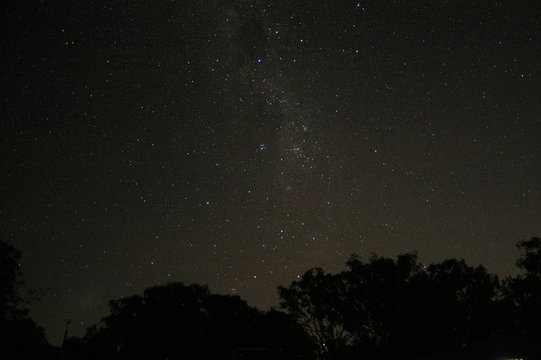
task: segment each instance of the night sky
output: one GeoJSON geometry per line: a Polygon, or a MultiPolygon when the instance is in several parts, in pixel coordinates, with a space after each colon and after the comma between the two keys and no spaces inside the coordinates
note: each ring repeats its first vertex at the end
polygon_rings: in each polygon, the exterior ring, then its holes
{"type": "Polygon", "coordinates": [[[46,329],[49,341],[60,344],[65,320],[72,319],[71,335],[78,335],[108,313],[108,300],[142,292],[147,287],[175,281],[207,284],[214,293],[237,294],[262,310],[278,304],[276,285],[287,285],[311,267],[320,266],[331,272],[340,271],[350,254],[392,256],[418,250],[420,261],[430,263],[453,257],[464,258],[471,265],[484,264],[490,271],[505,276],[515,273],[516,241],[541,235],[541,5],[540,1],[404,0],[329,1],[319,0],[88,1],[32,0],[2,4],[0,237],[23,252],[22,268],[27,288],[45,290],[41,302],[32,304],[30,316],[46,329]]]}

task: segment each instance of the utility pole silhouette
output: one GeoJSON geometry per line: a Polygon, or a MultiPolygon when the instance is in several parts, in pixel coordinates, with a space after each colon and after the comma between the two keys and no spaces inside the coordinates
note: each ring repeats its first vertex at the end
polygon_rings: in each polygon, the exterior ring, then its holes
{"type": "Polygon", "coordinates": [[[66,354],[66,346],[68,335],[68,328],[71,323],[71,320],[65,320],[66,325],[63,339],[62,348],[62,357],[61,355],[62,360],[66,360],[67,359],[66,354]]]}

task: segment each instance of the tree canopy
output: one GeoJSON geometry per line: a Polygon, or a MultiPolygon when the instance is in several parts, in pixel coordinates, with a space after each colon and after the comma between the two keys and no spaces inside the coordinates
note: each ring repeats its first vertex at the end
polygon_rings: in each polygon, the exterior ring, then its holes
{"type": "Polygon", "coordinates": [[[482,266],[470,266],[464,260],[450,259],[426,266],[418,262],[416,254],[403,254],[394,259],[374,255],[365,262],[355,254],[346,262],[347,270],[334,275],[317,268],[307,271],[301,279],[293,281],[288,287],[279,287],[282,308],[292,315],[304,329],[317,350],[317,356],[321,359],[345,359],[362,357],[383,359],[402,358],[415,358],[447,349],[460,348],[518,330],[531,329],[541,326],[541,242],[537,237],[517,244],[524,254],[517,262],[517,266],[525,271],[523,275],[502,282],[482,266]]]}
{"type": "Polygon", "coordinates": [[[43,358],[47,358],[51,353],[45,337],[44,330],[35,323],[32,319],[28,317],[27,300],[21,293],[22,279],[21,262],[20,264],[22,253],[6,242],[0,240],[0,348],[2,352],[0,355],[3,359],[16,359],[32,357],[38,354],[43,358]]]}
{"type": "Polygon", "coordinates": [[[28,311],[22,307],[23,301],[20,291],[20,286],[22,285],[20,264],[21,256],[21,252],[5,242],[0,240],[0,319],[19,319],[25,316],[28,311]]]}
{"type": "MultiPolygon", "coordinates": [[[[238,296],[214,294],[204,285],[177,282],[148,288],[141,294],[110,300],[110,312],[97,324],[89,328],[84,339],[71,338],[65,343],[64,359],[264,359],[303,359],[340,360],[364,358],[387,359],[415,359],[445,352],[449,354],[463,354],[469,349],[487,348],[479,345],[501,339],[502,346],[517,344],[528,348],[523,354],[541,355],[541,348],[535,348],[535,341],[521,341],[538,335],[541,323],[541,239],[533,238],[517,243],[522,254],[516,263],[523,273],[501,281],[481,265],[471,266],[461,259],[448,259],[429,265],[420,264],[415,253],[402,254],[393,259],[374,255],[365,260],[355,254],[350,257],[343,271],[332,275],[321,268],[313,268],[287,286],[279,286],[280,305],[285,312],[274,309],[261,311],[249,305],[238,296]]],[[[24,298],[20,293],[21,279],[20,252],[0,240],[0,345],[16,358],[46,353],[44,332],[28,317],[24,298]]]]}
{"type": "Polygon", "coordinates": [[[277,354],[284,358],[296,358],[308,350],[308,342],[302,342],[303,334],[302,329],[285,314],[279,314],[274,310],[264,313],[248,305],[238,296],[212,294],[206,286],[195,284],[171,283],[166,285],[152,287],[145,290],[143,296],[137,295],[110,301],[110,312],[101,322],[88,330],[85,344],[71,342],[71,353],[89,353],[88,346],[94,350],[99,349],[99,358],[138,359],[165,359],[172,358],[205,359],[215,358],[229,359],[236,350],[247,348],[262,348],[267,353],[277,354]],[[292,337],[301,341],[295,344],[290,341],[292,337]],[[274,329],[269,332],[271,324],[274,329]]]}

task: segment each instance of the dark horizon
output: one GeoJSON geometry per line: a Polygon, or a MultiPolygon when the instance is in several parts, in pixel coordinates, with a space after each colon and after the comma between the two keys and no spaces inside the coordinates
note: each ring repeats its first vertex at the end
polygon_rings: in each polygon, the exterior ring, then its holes
{"type": "Polygon", "coordinates": [[[286,286],[278,286],[281,310],[272,309],[263,311],[249,305],[237,295],[214,294],[206,285],[176,282],[146,288],[143,294],[111,299],[109,312],[100,322],[90,327],[84,337],[71,336],[67,328],[61,348],[47,344],[43,330],[26,314],[24,298],[19,298],[17,280],[21,252],[0,240],[1,275],[0,286],[3,290],[0,306],[1,347],[10,359],[40,356],[44,359],[166,359],[170,358],[209,359],[290,359],[349,360],[361,358],[393,359],[398,356],[405,359],[518,359],[533,360],[541,356],[541,345],[538,341],[541,329],[541,239],[536,237],[516,243],[521,252],[516,264],[522,274],[501,280],[482,266],[470,266],[464,260],[448,259],[427,266],[419,262],[416,253],[403,254],[390,258],[373,255],[367,260],[355,255],[346,262],[346,270],[333,274],[319,268],[310,269],[286,286]]]}
{"type": "Polygon", "coordinates": [[[107,301],[142,292],[146,287],[173,282],[208,284],[214,293],[236,294],[261,310],[278,304],[277,285],[286,286],[311,267],[320,266],[332,273],[340,271],[351,254],[388,256],[417,251],[421,262],[428,264],[451,258],[465,259],[470,266],[482,264],[491,272],[504,277],[518,273],[516,242],[541,235],[541,149],[538,135],[541,131],[540,75],[541,5],[526,1],[388,1],[213,1],[110,1],[106,4],[32,1],[10,1],[3,7],[2,100],[0,238],[23,252],[21,268],[28,289],[44,289],[42,300],[31,305],[31,317],[46,330],[50,343],[61,344],[65,319],[72,319],[71,334],[78,335],[108,313],[107,301]]]}

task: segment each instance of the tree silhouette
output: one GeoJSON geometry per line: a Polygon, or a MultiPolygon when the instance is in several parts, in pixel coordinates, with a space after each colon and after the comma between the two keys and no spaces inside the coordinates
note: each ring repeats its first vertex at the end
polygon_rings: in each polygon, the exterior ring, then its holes
{"type": "Polygon", "coordinates": [[[324,359],[335,359],[359,357],[371,357],[383,359],[415,357],[446,348],[467,344],[487,337],[497,328],[494,321],[497,301],[498,279],[481,266],[471,268],[462,260],[452,259],[425,267],[418,263],[416,254],[402,254],[395,259],[373,256],[366,263],[357,256],[352,256],[347,263],[348,270],[336,275],[327,274],[321,269],[310,270],[299,281],[295,281],[287,288],[279,286],[279,293],[282,301],[281,305],[303,326],[317,347],[318,357],[324,359]]]}
{"type": "Polygon", "coordinates": [[[464,260],[450,259],[426,266],[419,263],[416,254],[403,254],[393,259],[374,255],[366,261],[355,255],[348,258],[346,270],[334,275],[319,268],[312,269],[286,287],[279,285],[280,305],[287,313],[274,310],[263,312],[249,306],[239,296],[213,295],[205,285],[175,283],[148,288],[144,293],[111,301],[109,314],[98,324],[90,328],[85,339],[69,339],[68,344],[70,358],[85,359],[231,359],[303,359],[340,360],[364,358],[391,359],[412,359],[443,354],[467,354],[469,350],[487,353],[489,339],[501,339],[501,348],[529,347],[529,354],[537,354],[535,341],[521,341],[522,334],[528,339],[536,337],[541,318],[541,240],[534,238],[517,244],[523,252],[516,265],[525,272],[502,283],[482,266],[469,266],[464,260]]]}
{"type": "Polygon", "coordinates": [[[520,250],[524,252],[521,258],[517,262],[517,266],[521,269],[525,271],[525,276],[532,278],[541,279],[541,238],[535,237],[528,240],[521,241],[516,245],[520,250]]]}
{"type": "Polygon", "coordinates": [[[516,277],[508,279],[507,286],[507,300],[513,308],[514,319],[515,321],[514,327],[521,329],[541,326],[541,238],[534,237],[532,239],[519,242],[517,246],[523,253],[516,263],[523,273],[516,277]]]}
{"type": "Polygon", "coordinates": [[[33,357],[39,353],[42,358],[46,358],[54,355],[46,340],[43,329],[36,324],[33,320],[28,317],[27,300],[20,294],[20,288],[23,283],[21,279],[22,274],[20,264],[21,252],[0,239],[0,352],[0,357],[4,359],[16,359],[33,357]]]}
{"type": "Polygon", "coordinates": [[[293,281],[288,288],[278,287],[279,294],[281,299],[281,307],[287,310],[306,331],[317,350],[316,355],[321,359],[335,359],[344,356],[348,345],[351,343],[352,334],[346,331],[343,307],[347,297],[345,285],[341,275],[329,275],[319,268],[315,268],[306,272],[299,281],[293,281]]]}
{"type": "Polygon", "coordinates": [[[465,345],[488,337],[498,330],[496,313],[499,282],[498,278],[494,275],[489,274],[483,266],[473,267],[468,266],[464,260],[450,259],[438,264],[429,265],[427,272],[430,285],[423,297],[428,300],[425,304],[426,313],[430,315],[425,325],[431,332],[431,343],[441,348],[446,348],[465,345]]]}
{"type": "Polygon", "coordinates": [[[296,322],[290,315],[272,308],[264,313],[260,323],[261,330],[260,335],[265,341],[265,345],[272,349],[275,349],[275,354],[278,359],[313,359],[314,350],[311,342],[301,325],[296,322]]]}
{"type": "Polygon", "coordinates": [[[23,299],[19,290],[22,284],[20,264],[21,252],[10,245],[0,240],[0,319],[11,319],[11,320],[24,318],[28,312],[27,308],[22,307],[23,303],[23,299]]]}
{"type": "Polygon", "coordinates": [[[347,263],[349,269],[348,273],[349,294],[349,306],[351,314],[347,326],[355,335],[355,342],[359,352],[369,355],[382,357],[392,349],[398,347],[398,340],[402,340],[411,329],[409,318],[411,314],[409,306],[412,301],[412,292],[409,286],[411,280],[420,270],[415,254],[405,254],[399,256],[396,261],[392,259],[380,257],[373,255],[368,262],[362,262],[358,256],[352,256],[347,263]]]}
{"type": "Polygon", "coordinates": [[[284,359],[298,358],[306,348],[302,346],[303,334],[295,323],[284,314],[278,315],[276,311],[265,314],[250,306],[237,296],[211,294],[207,287],[195,284],[172,283],[164,286],[157,286],[146,289],[143,296],[136,295],[116,300],[110,302],[111,313],[98,324],[90,328],[83,343],[75,340],[71,341],[71,354],[93,352],[95,358],[136,359],[169,359],[173,358],[192,359],[230,359],[236,349],[247,348],[257,348],[264,349],[265,353],[279,354],[284,359]],[[287,335],[296,337],[300,342],[299,346],[283,349],[287,335]],[[268,328],[271,323],[276,327],[272,336],[268,328]]]}

